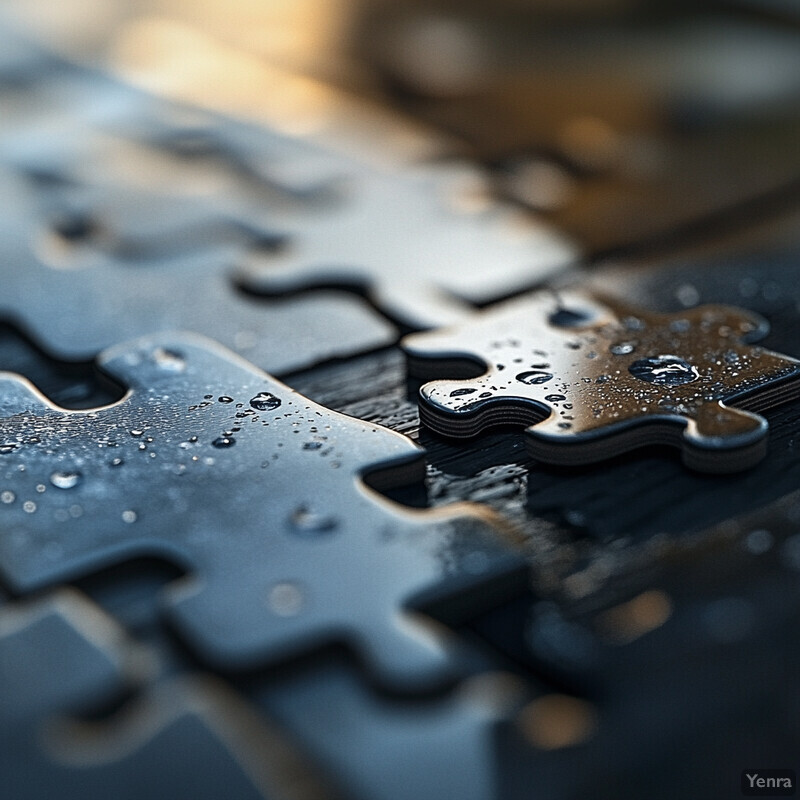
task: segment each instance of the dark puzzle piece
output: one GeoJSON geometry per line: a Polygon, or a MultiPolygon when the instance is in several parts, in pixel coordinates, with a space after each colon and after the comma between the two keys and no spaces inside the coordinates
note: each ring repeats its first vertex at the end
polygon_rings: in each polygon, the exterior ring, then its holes
{"type": "Polygon", "coordinates": [[[511,676],[501,673],[483,674],[470,679],[447,696],[412,701],[378,696],[364,687],[344,664],[331,661],[314,664],[314,669],[296,670],[282,679],[255,690],[256,700],[306,747],[341,786],[346,797],[361,800],[439,800],[444,797],[465,800],[495,800],[500,796],[500,762],[497,751],[499,733],[509,722],[524,692],[511,676]]]}
{"type": "Polygon", "coordinates": [[[536,284],[575,260],[577,253],[573,246],[540,221],[492,198],[488,185],[477,170],[459,165],[421,165],[398,172],[365,172],[352,185],[343,202],[313,217],[286,221],[287,248],[252,259],[241,280],[256,291],[278,294],[316,286],[354,285],[365,290],[380,310],[412,327],[429,327],[464,319],[474,303],[483,303],[536,284]]]}
{"type": "Polygon", "coordinates": [[[15,591],[29,591],[139,556],[158,556],[183,567],[190,577],[171,586],[164,599],[167,614],[182,634],[207,660],[228,668],[272,663],[339,640],[356,650],[379,680],[396,688],[413,689],[438,683],[453,672],[454,662],[446,641],[423,625],[412,625],[404,611],[429,612],[449,622],[516,590],[515,576],[524,581],[525,565],[501,539],[505,529],[490,513],[469,505],[436,512],[407,510],[375,496],[359,478],[373,472],[370,485],[400,485],[422,476],[421,449],[400,434],[332,412],[307,400],[235,356],[205,340],[172,336],[150,337],[105,351],[98,365],[130,390],[120,403],[92,412],[69,412],[50,405],[26,380],[7,374],[0,385],[2,512],[8,534],[0,540],[0,570],[15,591]]]}
{"type": "Polygon", "coordinates": [[[173,252],[167,257],[118,258],[82,241],[82,228],[67,225],[66,234],[54,228],[52,220],[38,219],[39,198],[8,174],[1,177],[7,210],[0,216],[0,271],[5,289],[0,314],[13,321],[55,355],[69,361],[91,358],[98,350],[122,340],[167,329],[186,329],[209,335],[274,373],[301,368],[322,360],[384,345],[393,340],[393,330],[358,298],[323,292],[272,302],[247,296],[237,289],[231,273],[246,249],[241,242],[224,242],[192,252],[173,252]],[[81,317],[63,313],[64,308],[81,309],[81,317]]]}
{"type": "Polygon", "coordinates": [[[80,722],[55,716],[98,708],[98,704],[113,702],[132,685],[140,683],[147,670],[141,653],[103,613],[75,592],[65,591],[24,606],[6,606],[0,609],[0,759],[4,796],[18,800],[41,800],[52,797],[104,800],[110,796],[164,799],[177,797],[257,799],[267,797],[231,747],[231,718],[236,709],[225,708],[225,696],[217,696],[211,687],[185,680],[151,687],[138,700],[138,707],[114,715],[110,721],[80,722]]]}
{"type": "MultiPolygon", "coordinates": [[[[800,499],[796,491],[760,511],[729,520],[682,543],[666,541],[657,573],[634,567],[617,572],[596,598],[584,598],[575,620],[596,637],[603,656],[592,668],[599,690],[595,692],[597,724],[591,738],[542,760],[520,751],[512,798],[527,798],[534,779],[545,797],[576,799],[591,794],[602,798],[651,797],[663,800],[679,797],[736,797],[742,770],[748,765],[792,765],[800,739],[800,699],[795,678],[800,660],[800,643],[795,635],[800,607],[800,536],[796,533],[800,499]]],[[[534,744],[555,720],[544,720],[535,702],[519,719],[534,744]]]]}
{"type": "Polygon", "coordinates": [[[486,311],[461,327],[410,336],[403,340],[412,371],[423,377],[474,374],[484,368],[481,377],[464,380],[435,380],[420,389],[420,419],[435,432],[452,437],[471,437],[495,425],[529,426],[527,442],[531,455],[548,463],[574,465],[598,461],[647,445],[680,446],[685,465],[700,471],[725,472],[741,470],[759,461],[766,452],[767,422],[755,413],[796,397],[800,370],[797,361],[745,343],[765,333],[766,322],[751,313],[723,306],[701,307],[670,315],[635,311],[613,301],[603,302],[576,292],[558,294],[539,292],[486,311]]]}

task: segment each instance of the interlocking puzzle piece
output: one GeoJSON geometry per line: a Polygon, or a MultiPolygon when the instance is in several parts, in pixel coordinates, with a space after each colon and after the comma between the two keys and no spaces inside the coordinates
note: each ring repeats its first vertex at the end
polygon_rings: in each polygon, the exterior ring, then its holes
{"type": "Polygon", "coordinates": [[[53,596],[20,607],[11,605],[0,608],[0,764],[4,795],[15,800],[42,800],[53,796],[99,800],[113,796],[167,798],[171,797],[263,799],[266,795],[248,773],[248,767],[231,748],[231,720],[236,711],[211,684],[174,681],[145,690],[136,707],[116,714],[110,721],[87,724],[50,718],[116,701],[123,692],[142,681],[142,654],[103,613],[77,593],[63,590],[53,596]]]}
{"type": "Polygon", "coordinates": [[[277,294],[315,286],[354,285],[367,291],[375,304],[388,315],[414,327],[428,327],[461,320],[474,304],[486,302],[543,280],[576,258],[576,250],[546,225],[490,198],[489,189],[479,173],[469,168],[452,165],[420,165],[401,172],[381,171],[364,172],[354,182],[344,201],[313,218],[305,217],[297,228],[294,220],[286,220],[287,246],[282,250],[253,258],[241,280],[255,290],[277,294]]]}
{"type": "Polygon", "coordinates": [[[122,340],[167,329],[186,329],[205,334],[242,353],[262,367],[277,372],[299,369],[328,358],[347,355],[393,342],[393,329],[357,297],[323,292],[272,302],[244,295],[237,288],[231,273],[245,247],[233,241],[194,251],[171,253],[169,257],[128,258],[112,257],[90,243],[84,246],[80,235],[58,234],[38,218],[39,210],[35,193],[27,193],[23,184],[4,174],[1,178],[5,212],[0,216],[0,274],[4,287],[0,315],[15,322],[53,354],[65,360],[86,360],[103,348],[122,340]],[[82,313],[64,313],[65,308],[82,313]]]}
{"type": "Polygon", "coordinates": [[[527,426],[527,443],[532,454],[545,462],[570,465],[598,461],[644,445],[665,444],[681,447],[684,463],[695,470],[722,472],[744,469],[765,456],[767,424],[756,412],[796,397],[800,386],[800,366],[797,361],[747,344],[766,330],[766,321],[748,312],[726,306],[706,306],[671,315],[635,311],[611,300],[602,302],[579,292],[532,294],[494,308],[453,329],[413,335],[403,341],[412,369],[422,377],[462,375],[485,368],[482,377],[465,380],[436,380],[421,387],[420,412],[423,422],[435,432],[454,437],[471,437],[492,426],[503,424],[527,426]]]}
{"type": "Polygon", "coordinates": [[[184,256],[206,249],[217,249],[226,243],[256,246],[271,239],[269,230],[257,221],[236,219],[223,204],[212,204],[201,198],[164,193],[126,185],[92,185],[67,183],[36,192],[46,237],[44,244],[46,258],[78,268],[84,263],[88,266],[104,257],[130,267],[130,262],[184,256]]]}
{"type": "Polygon", "coordinates": [[[12,35],[3,32],[4,51],[0,58],[0,89],[19,72],[24,80],[23,90],[4,94],[4,113],[0,125],[1,160],[34,176],[83,179],[90,174],[89,182],[117,182],[127,171],[149,187],[162,181],[172,190],[198,186],[203,180],[225,184],[210,193],[218,206],[234,183],[241,200],[239,211],[245,217],[249,208],[262,204],[294,206],[326,197],[330,182],[356,169],[349,159],[296,136],[289,136],[265,124],[252,124],[156,97],[99,71],[48,54],[12,35]],[[35,70],[28,55],[46,58],[45,67],[35,70]]]}
{"type": "Polygon", "coordinates": [[[300,138],[283,135],[265,125],[255,125],[209,113],[193,121],[182,121],[180,113],[162,114],[150,114],[146,127],[131,120],[126,129],[137,133],[139,139],[182,159],[190,160],[197,168],[198,162],[208,164],[215,163],[244,180],[253,182],[264,189],[285,191],[307,198],[314,196],[333,182],[353,172],[356,168],[355,164],[342,154],[334,153],[300,138]]]}
{"type": "Polygon", "coordinates": [[[98,366],[130,390],[120,403],[92,412],[67,411],[52,406],[21,377],[6,374],[0,383],[0,500],[6,536],[0,538],[0,570],[14,590],[29,591],[142,555],[162,557],[185,568],[189,578],[172,586],[164,599],[167,615],[203,657],[225,667],[246,667],[275,662],[337,640],[352,646],[383,683],[409,689],[441,682],[456,666],[447,642],[423,625],[411,625],[405,611],[430,612],[449,621],[493,601],[493,594],[513,592],[526,568],[501,535],[503,526],[479,507],[460,506],[440,511],[411,511],[378,498],[359,478],[371,471],[370,485],[401,484],[421,478],[421,450],[405,436],[319,407],[215,344],[188,335],[152,337],[104,351],[98,366]]]}
{"type": "Polygon", "coordinates": [[[346,666],[338,663],[316,663],[313,669],[297,670],[255,691],[257,701],[307,748],[343,789],[346,796],[376,800],[438,800],[442,798],[460,798],[464,800],[493,800],[504,795],[499,791],[501,766],[498,754],[500,733],[523,695],[519,682],[506,673],[484,673],[469,679],[448,695],[421,701],[382,697],[368,690],[346,666]]]}
{"type": "Polygon", "coordinates": [[[16,124],[0,128],[3,161],[14,168],[35,176],[41,174],[97,183],[122,182],[130,175],[140,184],[168,186],[171,191],[195,191],[212,182],[210,191],[218,202],[229,192],[231,183],[253,203],[277,205],[319,202],[335,181],[357,169],[349,160],[298,139],[288,138],[265,126],[255,126],[159,100],[106,79],[66,67],[67,76],[60,76],[54,87],[48,84],[25,96],[18,104],[16,124]],[[65,92],[71,101],[63,108],[65,92]]]}

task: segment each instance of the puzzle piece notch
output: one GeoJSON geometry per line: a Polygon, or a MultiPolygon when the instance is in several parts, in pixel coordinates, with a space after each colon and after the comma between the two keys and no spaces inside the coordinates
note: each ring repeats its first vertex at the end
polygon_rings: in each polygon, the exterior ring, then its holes
{"type": "Polygon", "coordinates": [[[424,424],[440,434],[456,438],[471,437],[495,425],[529,426],[525,435],[531,455],[549,463],[571,465],[600,461],[644,445],[680,446],[685,465],[700,471],[721,472],[737,471],[756,464],[766,453],[767,422],[753,412],[791,400],[800,392],[800,368],[797,361],[746,343],[765,332],[766,322],[754,314],[723,306],[705,306],[670,315],[636,311],[611,300],[602,300],[574,291],[560,293],[535,293],[485,311],[463,326],[406,337],[403,343],[411,370],[422,377],[444,377],[469,365],[484,364],[483,375],[465,380],[434,380],[420,389],[420,415],[424,424]]]}
{"type": "Polygon", "coordinates": [[[254,360],[259,366],[278,372],[300,369],[330,358],[347,355],[391,343],[395,339],[394,330],[359,298],[320,291],[303,297],[270,301],[245,296],[236,286],[231,274],[246,245],[233,241],[165,258],[150,257],[126,263],[94,249],[92,257],[82,249],[80,258],[52,259],[43,239],[47,228],[40,222],[37,198],[22,182],[6,174],[0,174],[0,194],[7,200],[7,212],[0,220],[0,273],[5,289],[0,312],[54,355],[65,360],[88,360],[103,348],[129,338],[165,330],[186,329],[208,335],[254,360]],[[81,318],[63,312],[64,308],[84,310],[81,318]]]}
{"type": "Polygon", "coordinates": [[[30,591],[132,558],[157,555],[181,566],[189,577],[170,586],[163,600],[170,619],[198,654],[222,668],[247,668],[277,662],[335,641],[350,645],[367,665],[375,680],[396,690],[411,691],[440,684],[457,673],[457,661],[447,638],[429,626],[415,625],[404,611],[431,613],[452,620],[517,589],[527,570],[505,537],[508,529],[485,510],[464,505],[445,511],[410,511],[388,502],[363,485],[361,476],[375,469],[399,485],[419,477],[423,452],[403,435],[321,408],[213,343],[189,337],[152,337],[111,349],[100,356],[100,367],[131,391],[116,405],[89,412],[69,412],[55,408],[18,377],[4,375],[0,381],[5,416],[0,422],[0,488],[15,498],[0,507],[9,535],[0,539],[0,571],[16,591],[30,591]]]}
{"type": "Polygon", "coordinates": [[[482,303],[534,285],[576,260],[576,248],[538,220],[492,198],[489,186],[479,171],[461,164],[424,164],[398,172],[365,171],[352,181],[351,191],[340,204],[299,222],[286,219],[288,247],[276,254],[256,255],[242,271],[241,282],[253,292],[275,295],[316,286],[344,285],[361,287],[387,316],[414,327],[431,327],[463,319],[476,303],[482,303]]]}
{"type": "Polygon", "coordinates": [[[247,774],[247,768],[228,746],[228,720],[233,710],[212,683],[178,681],[144,690],[137,707],[119,712],[109,721],[86,723],[52,716],[98,708],[98,704],[118,699],[122,692],[144,681],[142,654],[115,624],[80,594],[64,589],[56,594],[23,606],[6,606],[0,610],[0,763],[5,793],[17,800],[37,800],[51,797],[55,785],[61,798],[99,799],[122,793],[132,796],[216,798],[222,795],[265,800],[264,789],[247,774]]]}

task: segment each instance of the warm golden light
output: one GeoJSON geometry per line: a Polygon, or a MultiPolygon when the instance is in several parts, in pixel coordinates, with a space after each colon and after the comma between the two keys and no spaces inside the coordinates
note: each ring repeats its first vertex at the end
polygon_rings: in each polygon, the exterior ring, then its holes
{"type": "Polygon", "coordinates": [[[534,700],[523,709],[520,715],[519,722],[522,732],[530,743],[537,748],[547,750],[561,749],[579,744],[591,738],[596,728],[597,722],[594,706],[586,701],[571,696],[556,694],[549,694],[534,700]]]}

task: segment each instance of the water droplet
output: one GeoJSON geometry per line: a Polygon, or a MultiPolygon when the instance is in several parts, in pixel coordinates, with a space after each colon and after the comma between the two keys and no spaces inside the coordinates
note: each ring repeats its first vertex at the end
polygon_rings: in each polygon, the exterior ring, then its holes
{"type": "Polygon", "coordinates": [[[525,384],[532,385],[541,384],[545,383],[553,378],[552,374],[548,372],[539,370],[533,370],[518,374],[516,377],[517,380],[525,384]]]}
{"type": "Polygon", "coordinates": [[[34,513],[37,508],[36,503],[32,501],[25,501],[22,506],[24,511],[27,513],[34,513]]]}
{"type": "Polygon", "coordinates": [[[456,397],[469,395],[475,393],[477,389],[471,388],[462,388],[460,389],[455,389],[450,393],[450,397],[456,397]]]}
{"type": "Polygon", "coordinates": [[[112,459],[110,463],[110,465],[116,467],[116,466],[120,466],[124,464],[124,460],[121,458],[117,457],[113,459],[112,459]]]}
{"type": "Polygon", "coordinates": [[[56,471],[51,474],[49,480],[54,487],[65,490],[73,488],[81,481],[82,476],[79,471],[56,471]]]}
{"type": "Polygon", "coordinates": [[[305,596],[303,591],[295,584],[290,582],[281,582],[273,586],[270,590],[268,596],[268,603],[271,610],[277,615],[287,617],[297,615],[302,609],[305,604],[305,596]]]}
{"type": "Polygon", "coordinates": [[[303,450],[320,450],[323,446],[322,442],[311,441],[313,442],[307,442],[303,444],[303,450]]]}
{"type": "Polygon", "coordinates": [[[233,402],[233,398],[228,396],[219,396],[218,398],[218,402],[225,404],[231,403],[233,402]]]}
{"type": "Polygon", "coordinates": [[[337,525],[336,519],[330,516],[315,511],[305,506],[300,506],[291,515],[290,522],[293,528],[298,532],[302,534],[312,534],[328,532],[334,529],[337,525]]]}
{"type": "Polygon", "coordinates": [[[233,436],[221,436],[212,441],[213,446],[220,449],[225,448],[231,447],[235,444],[236,440],[233,436]]]}
{"type": "Polygon", "coordinates": [[[143,435],[144,431],[141,429],[131,429],[130,431],[130,435],[134,437],[139,437],[143,435]]]}
{"type": "Polygon", "coordinates": [[[623,326],[628,330],[632,331],[637,330],[642,330],[645,328],[645,324],[642,320],[634,316],[630,316],[623,319],[622,322],[623,326]]]}
{"type": "Polygon", "coordinates": [[[6,490],[0,493],[0,502],[7,504],[13,503],[16,498],[14,492],[6,490]]]}
{"type": "Polygon", "coordinates": [[[559,402],[565,400],[566,396],[559,394],[550,394],[545,397],[545,401],[556,403],[554,402],[559,402]]]}
{"type": "Polygon", "coordinates": [[[752,553],[758,555],[765,553],[774,545],[774,537],[768,530],[762,529],[757,529],[749,533],[745,539],[745,547],[752,553]]]}
{"type": "Polygon", "coordinates": [[[261,411],[268,411],[273,410],[281,406],[281,400],[273,394],[268,392],[262,392],[254,396],[250,401],[250,405],[255,409],[261,411]]]}
{"type": "Polygon", "coordinates": [[[683,284],[675,290],[675,296],[684,307],[696,306],[700,299],[699,293],[696,287],[691,284],[683,284]]]}
{"type": "Polygon", "coordinates": [[[17,444],[13,443],[7,443],[0,446],[0,454],[8,454],[14,452],[17,448],[17,444]]]}
{"type": "Polygon", "coordinates": [[[684,360],[672,355],[659,355],[659,356],[637,360],[628,368],[631,375],[646,382],[667,386],[676,386],[695,381],[700,375],[695,367],[684,360]]]}
{"type": "Polygon", "coordinates": [[[130,524],[134,523],[138,518],[138,514],[134,511],[129,509],[124,511],[123,511],[121,515],[123,522],[130,524]]]}
{"type": "Polygon", "coordinates": [[[610,352],[614,355],[626,355],[634,352],[635,348],[635,344],[631,342],[623,342],[610,346],[610,352]]]}
{"type": "Polygon", "coordinates": [[[727,364],[732,365],[737,365],[739,362],[739,354],[732,350],[729,350],[724,353],[724,359],[727,364]]]}

